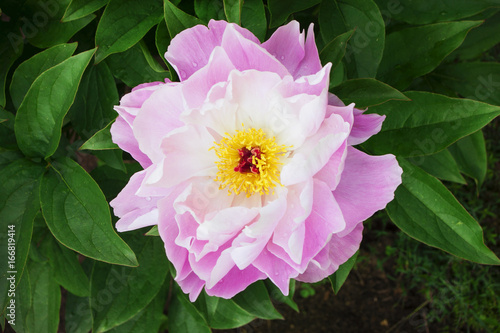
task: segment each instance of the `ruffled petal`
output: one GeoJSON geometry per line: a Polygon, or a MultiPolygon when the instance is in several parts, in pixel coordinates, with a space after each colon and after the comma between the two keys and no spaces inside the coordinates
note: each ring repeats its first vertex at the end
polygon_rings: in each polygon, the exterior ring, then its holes
{"type": "Polygon", "coordinates": [[[221,45],[224,32],[229,25],[240,34],[244,38],[254,43],[260,44],[257,38],[249,31],[234,24],[229,24],[224,21],[217,21],[211,20],[207,27],[203,25],[198,25],[189,29],[184,30],[173,38],[164,56],[174,68],[182,81],[186,80],[195,72],[207,64],[214,48],[221,45]]]}
{"type": "Polygon", "coordinates": [[[359,248],[362,238],[363,223],[359,223],[352,231],[343,237],[339,237],[336,233],[324,248],[311,260],[304,273],[298,276],[296,280],[312,283],[320,281],[334,273],[338,269],[340,265],[344,263],[351,257],[352,257],[359,248]]]}
{"type": "Polygon", "coordinates": [[[262,44],[263,49],[264,48],[287,68],[290,73],[294,73],[305,54],[304,45],[304,33],[300,33],[300,24],[296,21],[292,21],[284,26],[279,27],[267,41],[262,44]]]}
{"type": "Polygon", "coordinates": [[[371,114],[363,114],[364,111],[358,109],[354,109],[354,116],[353,127],[351,131],[348,141],[348,145],[356,145],[365,142],[367,139],[376,134],[381,130],[382,124],[385,118],[385,115],[371,114]]]}
{"type": "Polygon", "coordinates": [[[244,290],[251,284],[259,280],[262,280],[266,278],[265,274],[256,268],[252,266],[250,266],[242,270],[235,266],[216,284],[210,288],[206,288],[207,294],[211,296],[216,296],[228,299],[233,297],[238,293],[244,290]]]}
{"type": "Polygon", "coordinates": [[[393,155],[371,156],[364,153],[352,147],[348,147],[348,151],[343,172],[340,181],[333,194],[341,209],[345,220],[347,224],[346,229],[339,234],[340,237],[344,236],[351,232],[356,226],[360,222],[365,220],[371,216],[377,211],[385,208],[388,203],[393,200],[395,190],[401,183],[401,178],[402,170],[399,166],[396,159],[393,155]]]}
{"type": "Polygon", "coordinates": [[[268,71],[276,73],[282,77],[283,77],[289,73],[286,67],[261,46],[247,39],[236,30],[233,25],[228,25],[224,33],[222,40],[222,46],[225,50],[234,65],[238,70],[242,71],[250,69],[261,71],[268,71]]]}
{"type": "Polygon", "coordinates": [[[185,103],[182,92],[182,86],[178,84],[166,84],[158,88],[144,103],[133,124],[133,132],[139,144],[140,150],[148,156],[153,163],[157,163],[164,157],[160,148],[161,140],[171,131],[184,125],[179,119],[180,114],[183,112],[185,103]]]}
{"type": "Polygon", "coordinates": [[[297,68],[292,74],[294,78],[298,78],[302,76],[310,75],[318,72],[322,67],[319,57],[318,51],[315,43],[314,30],[314,25],[311,23],[308,29],[307,36],[305,44],[305,53],[304,57],[300,62],[297,67],[297,68]]]}

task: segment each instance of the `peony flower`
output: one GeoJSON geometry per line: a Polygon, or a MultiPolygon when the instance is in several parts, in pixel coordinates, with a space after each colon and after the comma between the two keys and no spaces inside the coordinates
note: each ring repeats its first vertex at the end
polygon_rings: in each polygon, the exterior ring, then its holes
{"type": "Polygon", "coordinates": [[[393,155],[371,156],[352,147],[379,132],[384,117],[355,109],[353,104],[346,106],[335,96],[328,93],[331,63],[321,66],[311,24],[306,39],[296,20],[280,28],[263,44],[248,30],[223,21],[210,21],[208,27],[199,25],[178,34],[172,41],[165,56],[179,75],[181,82],[155,82],[139,86],[123,97],[116,111],[120,114],[111,129],[113,141],[135,158],[145,169],[132,176],[128,184],[110,204],[120,219],[115,226],[119,232],[157,225],[168,257],[176,271],[175,279],[193,302],[204,288],[208,295],[230,298],[255,281],[269,278],[284,294],[288,294],[290,278],[313,283],[330,275],[358,250],[362,236],[363,222],[393,199],[395,190],[401,182],[401,169],[393,155]]]}

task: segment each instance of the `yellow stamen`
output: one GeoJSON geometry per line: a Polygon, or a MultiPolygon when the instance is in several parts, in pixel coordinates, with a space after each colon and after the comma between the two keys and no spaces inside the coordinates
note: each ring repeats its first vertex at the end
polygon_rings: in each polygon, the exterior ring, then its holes
{"type": "Polygon", "coordinates": [[[275,141],[275,137],[267,137],[262,129],[257,129],[252,128],[245,130],[237,130],[233,136],[228,134],[217,143],[210,149],[214,149],[219,161],[215,162],[218,168],[217,176],[214,180],[220,182],[219,190],[228,187],[228,194],[235,194],[246,193],[247,198],[256,193],[262,194],[269,194],[269,190],[281,184],[279,180],[280,166],[282,163],[280,160],[286,152],[288,147],[284,145],[277,145],[275,141]]]}

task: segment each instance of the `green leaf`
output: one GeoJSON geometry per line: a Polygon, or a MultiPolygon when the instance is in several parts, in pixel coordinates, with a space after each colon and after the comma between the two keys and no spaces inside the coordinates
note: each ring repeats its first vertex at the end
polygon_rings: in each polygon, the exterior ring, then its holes
{"type": "Polygon", "coordinates": [[[39,48],[48,48],[59,44],[68,42],[75,34],[89,24],[96,16],[91,14],[69,22],[62,22],[62,17],[64,13],[65,6],[70,1],[66,0],[60,1],[29,1],[30,4],[37,4],[31,8],[25,13],[27,17],[31,17],[33,20],[23,20],[23,31],[29,43],[39,48]]]}
{"type": "Polygon", "coordinates": [[[355,103],[357,108],[365,108],[379,105],[391,100],[405,101],[409,101],[410,99],[396,89],[382,82],[369,78],[363,79],[354,79],[343,82],[331,91],[336,95],[347,105],[351,103],[355,103]]]}
{"type": "Polygon", "coordinates": [[[96,150],[92,153],[96,156],[102,161],[112,168],[126,172],[126,167],[123,160],[123,151],[119,149],[113,149],[111,150],[96,150]]]}
{"type": "Polygon", "coordinates": [[[108,201],[114,199],[118,194],[125,186],[128,182],[131,176],[136,172],[143,170],[139,163],[126,163],[127,173],[122,172],[118,172],[114,169],[107,165],[103,165],[98,167],[91,172],[91,176],[97,182],[104,193],[108,201]]]}
{"type": "Polygon", "coordinates": [[[498,6],[498,0],[478,0],[474,1],[464,0],[451,0],[429,1],[399,0],[397,1],[391,0],[375,0],[380,8],[388,18],[406,22],[412,24],[427,24],[436,22],[453,21],[469,17],[478,13],[492,6],[498,6]]]}
{"type": "Polygon", "coordinates": [[[207,295],[203,290],[194,304],[207,321],[210,327],[217,329],[229,329],[242,326],[253,320],[256,317],[244,310],[232,300],[207,295]]]}
{"type": "Polygon", "coordinates": [[[370,109],[371,112],[387,115],[380,132],[361,145],[371,153],[378,154],[392,153],[403,157],[427,155],[433,154],[445,148],[461,138],[479,130],[493,119],[500,114],[500,107],[495,106],[471,100],[451,98],[445,96],[424,92],[405,92],[406,96],[412,100],[410,102],[400,101],[392,101],[380,106],[376,106],[370,109]]]}
{"type": "Polygon", "coordinates": [[[79,263],[77,254],[65,247],[61,245],[52,237],[47,237],[41,245],[43,254],[49,259],[49,263],[52,269],[54,280],[70,292],[78,296],[82,297],[90,295],[89,280],[79,263]]]}
{"type": "Polygon", "coordinates": [[[398,161],[404,172],[402,176],[403,182],[396,191],[394,200],[387,205],[387,211],[391,219],[399,228],[410,236],[428,245],[439,248],[461,258],[484,264],[490,264],[499,265],[500,261],[493,252],[486,247],[484,243],[482,230],[478,223],[474,220],[449,191],[435,178],[400,157],[398,161]]]}
{"type": "Polygon", "coordinates": [[[457,163],[461,172],[471,177],[475,180],[476,184],[481,185],[485,179],[487,171],[487,158],[486,145],[482,131],[478,131],[461,139],[449,147],[449,150],[457,163]]]}
{"type": "Polygon", "coordinates": [[[500,105],[500,96],[497,91],[500,87],[500,63],[494,62],[469,62],[465,63],[456,63],[439,67],[435,73],[440,82],[466,98],[473,99],[491,104],[500,105]]]}
{"type": "Polygon", "coordinates": [[[379,65],[383,55],[385,38],[385,25],[381,14],[376,4],[371,0],[335,0],[333,3],[328,1],[323,1],[320,7],[319,16],[320,31],[324,41],[328,43],[333,37],[354,29],[355,31],[347,46],[344,62],[347,66],[348,78],[365,77],[375,77],[379,65]]]}
{"type": "Polygon", "coordinates": [[[243,4],[243,0],[223,0],[224,10],[227,21],[231,23],[235,23],[239,25],[241,25],[241,13],[243,4]]]}
{"type": "MultiPolygon", "coordinates": [[[[10,31],[8,32],[4,30],[0,36],[0,57],[2,60],[2,66],[0,66],[0,106],[5,107],[7,101],[5,93],[6,81],[8,73],[10,68],[18,57],[22,54],[24,44],[21,42],[14,41],[13,36],[17,36],[19,38],[14,32],[10,31]]],[[[3,21],[2,24],[6,24],[3,21]]]]}
{"type": "Polygon", "coordinates": [[[263,281],[257,281],[249,286],[243,291],[239,293],[231,299],[236,303],[236,304],[246,311],[254,316],[264,319],[270,320],[277,319],[283,319],[283,317],[274,307],[271,301],[267,290],[263,281]]]}
{"type": "Polygon", "coordinates": [[[75,20],[86,16],[92,13],[106,5],[110,0],[71,0],[71,2],[65,11],[62,20],[63,22],[67,22],[75,20]]]}
{"type": "Polygon", "coordinates": [[[322,63],[325,64],[329,62],[332,63],[332,69],[330,74],[331,78],[334,74],[334,70],[340,63],[345,54],[347,42],[351,37],[355,30],[351,30],[347,32],[340,35],[335,38],[324,47],[321,51],[319,55],[322,63]]]}
{"type": "Polygon", "coordinates": [[[149,236],[160,236],[158,229],[158,226],[156,225],[154,226],[144,235],[149,236]]]}
{"type": "Polygon", "coordinates": [[[164,15],[167,27],[171,38],[173,38],[180,32],[186,29],[194,26],[200,24],[204,23],[199,19],[186,13],[179,9],[173,4],[168,0],[164,0],[164,15]]]}
{"type": "Polygon", "coordinates": [[[134,87],[142,83],[159,81],[163,82],[165,78],[169,78],[169,73],[163,70],[159,71],[152,67],[150,60],[152,57],[143,40],[126,51],[119,53],[110,55],[106,60],[106,63],[115,77],[123,81],[128,87],[134,87]]]}
{"type": "Polygon", "coordinates": [[[98,131],[79,148],[85,150],[100,150],[119,149],[118,145],[113,143],[110,131],[111,126],[114,122],[114,120],[111,122],[102,129],[98,131]]]}
{"type": "MultiPolygon", "coordinates": [[[[197,17],[205,23],[208,23],[211,19],[218,20],[225,20],[226,18],[224,11],[224,7],[223,0],[194,0],[194,10],[197,17]]],[[[245,5],[247,1],[244,1],[244,5],[245,5]]]]}
{"type": "MultiPolygon", "coordinates": [[[[35,217],[40,208],[39,198],[38,200],[39,178],[45,170],[43,166],[34,163],[24,159],[18,159],[5,166],[0,169],[0,247],[5,250],[4,257],[0,262],[0,278],[5,282],[11,271],[16,271],[15,275],[16,279],[15,283],[18,284],[24,269],[28,254],[32,235],[33,223],[35,217]],[[8,247],[11,243],[8,240],[12,238],[15,242],[15,260],[9,259],[8,247]]],[[[4,310],[7,305],[8,283],[0,283],[0,314],[4,310]]]]}
{"type": "Polygon", "coordinates": [[[107,332],[112,333],[128,333],[151,332],[159,332],[161,324],[165,318],[163,314],[164,306],[168,295],[166,294],[167,288],[164,286],[151,302],[148,306],[147,306],[131,319],[123,324],[107,332]]]}
{"type": "Polygon", "coordinates": [[[164,20],[161,20],[159,24],[157,26],[155,34],[155,44],[159,55],[164,62],[164,63],[168,65],[168,63],[165,58],[165,56],[164,56],[167,51],[171,39],[169,34],[168,29],[164,20]]]}
{"type": "Polygon", "coordinates": [[[53,162],[49,171],[42,179],[40,197],[43,215],[51,232],[60,243],[86,256],[109,263],[136,267],[137,263],[134,253],[129,247],[116,233],[111,224],[111,218],[107,201],[96,183],[77,163],[67,158],[63,158],[53,162]]]}
{"type": "Polygon", "coordinates": [[[174,283],[173,288],[173,294],[169,308],[168,317],[168,331],[174,333],[210,333],[211,331],[207,322],[194,305],[187,298],[178,285],[174,283]]]}
{"type": "Polygon", "coordinates": [[[337,271],[328,277],[331,283],[333,291],[337,294],[344,283],[355,264],[359,251],[357,251],[357,252],[338,268],[337,271]]]}
{"type": "Polygon", "coordinates": [[[494,15],[486,19],[482,25],[470,31],[461,46],[450,55],[451,60],[452,59],[458,58],[462,60],[469,60],[480,56],[500,42],[500,35],[497,33],[500,29],[500,11],[494,15]]]}
{"type": "Polygon", "coordinates": [[[32,84],[18,110],[15,123],[15,134],[20,149],[28,156],[50,157],[56,150],[60,139],[63,119],[74,100],[80,80],[95,50],[89,50],[72,57],[42,73],[32,84]]]}
{"type": "Polygon", "coordinates": [[[0,123],[0,152],[2,149],[13,150],[18,150],[17,142],[15,137],[14,130],[15,116],[10,112],[0,107],[0,117],[2,120],[0,123]]]}
{"type": "Polygon", "coordinates": [[[77,333],[87,333],[91,331],[92,327],[92,320],[89,297],[80,297],[76,296],[71,293],[66,294],[65,313],[65,326],[66,332],[77,333]]]}
{"type": "Polygon", "coordinates": [[[162,9],[161,2],[157,0],[145,0],[141,1],[131,0],[110,0],[102,16],[96,31],[96,45],[98,48],[96,55],[96,62],[98,63],[111,54],[125,51],[137,43],[154,26],[162,19],[162,9]]]}
{"type": "Polygon", "coordinates": [[[77,47],[77,43],[72,43],[70,44],[62,44],[54,46],[35,55],[18,66],[13,75],[10,87],[10,92],[13,103],[16,109],[19,107],[29,89],[37,77],[50,68],[55,66],[68,59],[73,54],[77,47]]]}
{"type": "Polygon", "coordinates": [[[320,3],[322,0],[291,0],[287,1],[279,0],[268,0],[268,6],[271,16],[270,24],[270,28],[273,28],[283,24],[286,20],[290,14],[304,10],[320,3]]]}
{"type": "Polygon", "coordinates": [[[14,150],[16,151],[8,150],[4,150],[0,149],[0,167],[3,168],[7,165],[16,160],[24,158],[24,156],[20,151],[14,150]]]}
{"type": "Polygon", "coordinates": [[[122,324],[139,314],[153,299],[158,293],[164,282],[168,272],[168,262],[165,254],[163,242],[157,237],[143,237],[140,233],[136,233],[134,237],[126,237],[130,245],[137,254],[139,266],[131,268],[112,266],[96,262],[93,269],[91,284],[91,307],[93,311],[93,332],[103,332],[122,324]]]}
{"type": "Polygon", "coordinates": [[[83,76],[76,95],[75,100],[68,113],[68,117],[72,124],[74,129],[84,138],[88,138],[93,135],[116,117],[116,111],[112,108],[119,103],[119,98],[114,77],[105,62],[97,65],[90,66],[83,76]]]}
{"type": "Polygon", "coordinates": [[[278,302],[283,303],[287,305],[297,312],[299,312],[299,310],[298,306],[293,299],[293,297],[295,290],[295,280],[291,279],[293,280],[290,280],[290,290],[288,295],[287,296],[283,295],[283,294],[280,289],[269,280],[265,280],[265,284],[272,299],[276,300],[278,302]]]}
{"type": "Polygon", "coordinates": [[[24,320],[24,328],[19,331],[16,323],[16,328],[17,332],[55,333],[58,331],[59,319],[59,310],[61,303],[61,294],[59,286],[54,280],[52,276],[52,272],[50,266],[47,262],[35,262],[33,261],[28,264],[27,272],[23,275],[23,280],[25,275],[29,272],[29,282],[30,288],[17,290],[21,299],[32,299],[27,308],[25,303],[23,312],[19,319],[24,320]],[[31,297],[25,295],[21,295],[28,292],[31,297]]]}
{"type": "Polygon", "coordinates": [[[262,0],[244,0],[241,15],[241,21],[242,27],[246,28],[252,32],[262,43],[266,37],[267,29],[267,22],[265,8],[262,0]]]}
{"type": "Polygon", "coordinates": [[[456,162],[449,150],[452,146],[450,148],[446,149],[434,154],[425,156],[414,157],[409,159],[414,165],[418,166],[430,174],[440,179],[444,180],[458,183],[462,184],[466,184],[465,180],[460,173],[459,167],[456,162]]]}
{"type": "Polygon", "coordinates": [[[20,278],[19,283],[16,288],[17,292],[15,302],[15,318],[7,316],[7,320],[15,319],[15,321],[10,323],[14,323],[16,332],[22,333],[27,331],[26,324],[26,320],[32,304],[32,292],[29,274],[27,267],[22,274],[19,274],[20,278]]]}
{"type": "Polygon", "coordinates": [[[459,22],[449,22],[432,24],[424,26],[412,27],[397,31],[387,35],[384,53],[378,72],[377,78],[401,90],[406,89],[413,79],[428,73],[434,69],[441,63],[443,59],[459,46],[465,38],[469,30],[480,25],[483,21],[461,21],[459,22]],[[410,43],[407,41],[418,41],[418,43],[410,43]]]}

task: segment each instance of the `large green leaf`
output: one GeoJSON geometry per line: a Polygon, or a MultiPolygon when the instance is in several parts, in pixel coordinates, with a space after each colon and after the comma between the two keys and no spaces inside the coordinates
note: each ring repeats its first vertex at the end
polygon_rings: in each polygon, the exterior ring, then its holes
{"type": "Polygon", "coordinates": [[[71,2],[65,11],[62,20],[63,22],[67,22],[75,20],[86,16],[94,12],[107,4],[110,0],[71,0],[71,2]]]}
{"type": "Polygon", "coordinates": [[[387,211],[392,221],[403,231],[412,237],[424,243],[441,249],[461,258],[484,264],[490,264],[499,265],[500,261],[494,253],[485,246],[481,227],[468,213],[448,190],[435,178],[400,157],[398,161],[404,172],[402,176],[403,183],[396,189],[395,198],[387,207],[387,211]]]}
{"type": "Polygon", "coordinates": [[[102,150],[116,149],[120,148],[114,143],[113,143],[110,131],[111,125],[115,122],[112,121],[104,128],[95,133],[95,134],[80,147],[80,149],[95,150],[102,150]]]}
{"type": "Polygon", "coordinates": [[[1,27],[0,25],[0,57],[2,60],[2,66],[0,66],[0,106],[3,107],[6,105],[6,101],[5,88],[7,76],[10,68],[14,62],[22,53],[24,44],[21,37],[21,42],[18,42],[18,38],[20,38],[17,34],[9,30],[5,29],[7,23],[3,22],[1,27]],[[17,39],[12,37],[16,35],[17,39]]]}
{"type": "Polygon", "coordinates": [[[236,303],[236,304],[249,313],[255,316],[260,318],[269,320],[276,319],[284,319],[281,315],[274,307],[271,301],[266,287],[265,286],[263,281],[257,281],[249,286],[243,291],[239,293],[231,299],[236,303]]]}
{"type": "Polygon", "coordinates": [[[164,307],[167,297],[167,289],[165,285],[151,302],[133,318],[121,325],[114,328],[107,332],[112,333],[129,333],[152,332],[159,332],[161,326],[166,317],[163,313],[164,307]]]}
{"type": "Polygon", "coordinates": [[[409,159],[414,164],[430,174],[440,179],[444,180],[458,183],[462,184],[466,184],[465,180],[460,173],[460,169],[455,160],[450,152],[451,147],[441,151],[432,155],[420,156],[409,159]]]}
{"type": "Polygon", "coordinates": [[[483,21],[462,21],[458,22],[446,22],[408,28],[394,32],[387,35],[384,53],[379,69],[377,77],[381,80],[401,90],[405,89],[411,82],[415,78],[421,76],[430,72],[438,66],[444,58],[459,46],[465,38],[469,30],[480,25],[483,21]],[[418,43],[408,41],[419,41],[418,43]]]}
{"type": "Polygon", "coordinates": [[[409,101],[409,98],[396,89],[382,82],[369,78],[365,78],[363,79],[354,79],[345,81],[338,86],[332,89],[332,93],[336,95],[347,105],[351,103],[355,103],[357,108],[365,108],[382,104],[390,100],[409,101]]]}
{"type": "Polygon", "coordinates": [[[500,96],[498,92],[500,87],[500,63],[494,62],[468,62],[466,63],[458,63],[442,66],[436,70],[436,78],[443,84],[449,87],[462,96],[491,104],[500,105],[500,96]]]}
{"type": "Polygon", "coordinates": [[[77,254],[60,244],[52,237],[48,237],[43,240],[41,247],[44,255],[49,259],[49,263],[52,269],[53,279],[70,292],[78,296],[82,297],[90,295],[90,288],[89,280],[79,263],[77,254]]]}
{"type": "Polygon", "coordinates": [[[411,24],[425,24],[437,22],[452,21],[469,17],[478,13],[492,6],[498,6],[499,2],[496,0],[443,0],[435,1],[395,0],[375,0],[381,10],[388,19],[392,19],[404,21],[411,24]]]}
{"type": "Polygon", "coordinates": [[[131,0],[110,0],[102,16],[96,31],[96,45],[98,48],[96,55],[96,62],[99,62],[111,54],[125,51],[134,45],[154,26],[162,19],[162,5],[160,1],[156,0],[145,0],[141,1],[131,0]]]}
{"type": "Polygon", "coordinates": [[[31,44],[39,48],[47,48],[66,42],[79,31],[89,24],[96,16],[91,14],[70,22],[62,22],[62,17],[66,8],[71,0],[35,1],[29,0],[23,8],[23,14],[27,19],[22,20],[23,23],[21,27],[23,34],[31,44]]]}
{"type": "Polygon", "coordinates": [[[168,0],[164,0],[164,15],[167,27],[171,38],[173,38],[180,32],[186,29],[194,26],[200,24],[204,24],[201,20],[184,12],[178,8],[168,0]]]}
{"type": "Polygon", "coordinates": [[[112,266],[96,262],[92,273],[91,290],[91,307],[93,311],[93,332],[104,332],[126,322],[141,312],[155,297],[163,284],[168,272],[168,262],[165,255],[163,242],[158,237],[143,237],[140,233],[136,233],[136,237],[127,237],[130,245],[137,254],[139,266],[131,268],[112,266]]]}
{"type": "Polygon", "coordinates": [[[481,185],[485,179],[487,171],[487,158],[486,145],[482,131],[478,131],[461,139],[449,147],[450,151],[458,165],[461,172],[473,178],[478,185],[481,185]]]}
{"type": "Polygon", "coordinates": [[[384,51],[385,35],[385,25],[381,14],[376,4],[371,0],[336,0],[334,1],[323,1],[320,7],[319,17],[320,29],[323,39],[327,44],[333,37],[354,29],[355,31],[347,46],[344,62],[347,66],[348,78],[369,77],[375,77],[379,65],[384,51]]]}
{"type": "Polygon", "coordinates": [[[168,331],[174,333],[210,333],[211,331],[209,326],[206,320],[198,310],[193,303],[189,301],[178,285],[174,283],[173,286],[173,293],[169,308],[168,317],[168,331]]]}
{"type": "Polygon", "coordinates": [[[51,268],[48,262],[39,262],[31,261],[28,265],[27,270],[23,275],[23,280],[29,276],[29,288],[19,288],[18,292],[20,299],[30,299],[29,304],[23,304],[23,309],[21,314],[19,314],[19,324],[22,320],[22,324],[19,328],[16,322],[16,332],[23,333],[29,333],[33,332],[40,333],[54,333],[58,332],[59,318],[59,310],[61,303],[61,292],[59,286],[53,278],[51,268]],[[22,295],[26,293],[30,293],[30,295],[22,295]]]}
{"type": "MultiPolygon", "coordinates": [[[[5,250],[4,257],[0,262],[0,278],[3,282],[10,276],[11,272],[15,271],[15,284],[19,283],[19,280],[23,272],[28,255],[32,235],[33,223],[35,217],[40,208],[39,198],[38,200],[39,178],[45,170],[43,166],[24,159],[20,159],[14,161],[0,169],[0,227],[2,231],[0,233],[0,247],[5,250]],[[9,258],[10,255],[7,251],[10,244],[9,239],[13,239],[15,246],[15,259],[9,258]]],[[[7,305],[8,283],[0,283],[0,314],[4,310],[7,305]]]]}
{"type": "Polygon", "coordinates": [[[478,57],[488,50],[492,48],[500,42],[500,34],[496,33],[500,30],[500,12],[497,12],[494,16],[488,17],[482,25],[470,31],[461,46],[450,55],[451,60],[457,58],[464,60],[472,59],[478,57]]]}
{"type": "Polygon", "coordinates": [[[255,316],[244,310],[232,300],[217,297],[209,296],[203,291],[195,302],[195,306],[206,319],[210,327],[217,329],[229,329],[238,327],[246,324],[255,319],[255,316]]]}
{"type": "Polygon", "coordinates": [[[82,138],[88,138],[108,124],[116,117],[116,113],[112,108],[119,103],[119,98],[114,77],[105,62],[99,64],[89,67],[83,76],[76,95],[75,100],[68,113],[68,116],[73,126],[82,138]]]}
{"type": "Polygon", "coordinates": [[[223,0],[224,10],[226,17],[228,22],[233,23],[237,23],[235,24],[241,25],[241,13],[243,4],[243,0],[223,0]]]}
{"type": "Polygon", "coordinates": [[[160,81],[164,82],[165,78],[169,78],[169,73],[160,68],[159,64],[155,62],[143,41],[142,41],[123,52],[110,55],[106,60],[107,65],[115,77],[123,81],[128,87],[134,87],[140,84],[148,82],[160,81]]]}
{"type": "Polygon", "coordinates": [[[65,310],[65,324],[66,332],[77,333],[89,333],[92,328],[92,318],[91,314],[89,297],[79,297],[72,294],[71,292],[66,295],[65,310]]]}
{"type": "Polygon", "coordinates": [[[267,22],[265,8],[262,0],[246,0],[243,2],[243,6],[241,14],[241,23],[243,27],[251,31],[261,42],[265,40],[267,29],[267,22]]]}
{"type": "Polygon", "coordinates": [[[359,251],[357,251],[354,255],[341,265],[339,267],[333,274],[328,277],[331,283],[333,291],[337,294],[342,286],[346,280],[349,274],[353,268],[356,262],[357,257],[359,253],[359,251]]]}
{"type": "Polygon", "coordinates": [[[330,75],[330,84],[335,81],[334,77],[336,74],[336,69],[341,62],[346,50],[347,42],[351,37],[354,31],[355,30],[351,30],[338,36],[331,41],[323,48],[319,54],[322,64],[325,64],[329,62],[332,64],[330,75]]]}
{"type": "Polygon", "coordinates": [[[44,217],[51,232],[60,243],[86,256],[106,262],[129,266],[136,266],[137,262],[134,253],[129,247],[116,233],[111,224],[111,218],[108,203],[95,181],[75,162],[67,158],[54,161],[51,165],[49,171],[42,179],[40,200],[44,217]]]}
{"type": "Polygon", "coordinates": [[[297,12],[304,10],[320,3],[322,0],[291,0],[287,1],[279,0],[268,0],[267,2],[269,10],[271,15],[270,26],[272,28],[282,25],[291,14],[297,12]]]}
{"type": "MultiPolygon", "coordinates": [[[[194,8],[196,16],[205,23],[208,23],[211,19],[218,20],[225,20],[226,18],[224,11],[224,7],[223,0],[194,0],[194,8]]],[[[244,1],[244,5],[248,2],[244,1]]]]}
{"type": "MultiPolygon", "coordinates": [[[[4,149],[11,151],[18,150],[17,142],[15,136],[14,130],[15,118],[14,114],[0,107],[0,152],[4,149]]],[[[0,164],[2,164],[1,159],[0,160],[0,164]]]]}
{"type": "Polygon", "coordinates": [[[37,77],[47,70],[67,59],[73,54],[77,47],[77,43],[73,43],[69,44],[61,44],[54,46],[35,55],[18,66],[13,75],[10,86],[10,94],[15,108],[19,108],[20,105],[29,89],[37,77]]]}
{"type": "Polygon", "coordinates": [[[82,76],[95,50],[89,50],[72,57],[42,73],[32,84],[18,110],[15,123],[15,133],[19,147],[25,155],[30,156],[50,157],[56,150],[60,139],[63,120],[74,99],[82,76]]]}
{"type": "Polygon", "coordinates": [[[406,96],[412,100],[410,102],[400,101],[391,101],[380,106],[373,107],[369,111],[387,115],[380,132],[361,145],[372,153],[379,154],[392,153],[403,157],[427,155],[433,154],[445,148],[461,138],[476,132],[500,114],[500,107],[495,106],[471,100],[453,98],[425,92],[405,92],[406,96]]]}

